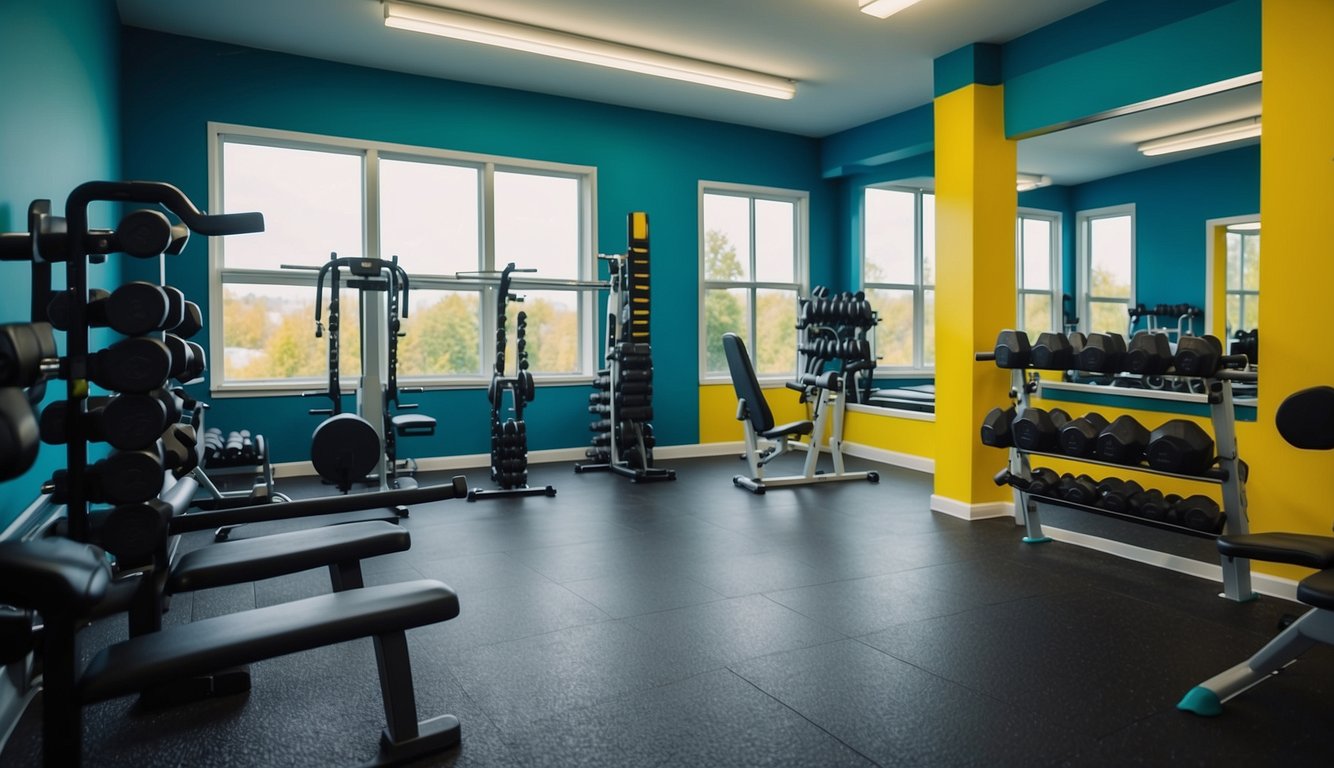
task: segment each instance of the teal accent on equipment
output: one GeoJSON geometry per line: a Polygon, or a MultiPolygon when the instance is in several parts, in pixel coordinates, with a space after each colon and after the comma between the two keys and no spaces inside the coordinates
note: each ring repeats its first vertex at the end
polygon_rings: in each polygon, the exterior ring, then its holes
{"type": "Polygon", "coordinates": [[[1022,542],[1029,544],[1037,544],[1046,543],[1052,541],[1052,537],[1044,536],[1034,537],[1026,536],[1022,538],[1022,542]]]}
{"type": "Polygon", "coordinates": [[[1177,709],[1190,712],[1200,716],[1213,717],[1222,714],[1222,703],[1217,695],[1212,691],[1200,685],[1191,689],[1181,700],[1177,705],[1177,709]]]}

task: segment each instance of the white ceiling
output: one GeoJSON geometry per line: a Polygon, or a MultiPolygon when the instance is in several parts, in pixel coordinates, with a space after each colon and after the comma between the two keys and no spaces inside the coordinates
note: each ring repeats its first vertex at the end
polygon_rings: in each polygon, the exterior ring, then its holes
{"type": "Polygon", "coordinates": [[[122,20],[127,25],[358,65],[558,95],[815,136],[828,135],[929,102],[932,97],[932,60],[971,42],[1005,42],[1096,4],[1098,0],[926,0],[883,21],[859,12],[857,0],[424,0],[437,5],[778,75],[798,81],[796,98],[783,101],[498,49],[385,27],[380,0],[117,0],[122,20]]]}
{"type": "MultiPolygon", "coordinates": [[[[819,137],[860,125],[930,102],[933,94],[933,59],[972,42],[1003,43],[1096,4],[1100,0],[927,0],[883,21],[858,12],[858,0],[416,0],[422,2],[783,76],[797,81],[797,97],[784,101],[537,56],[384,27],[381,0],[117,0],[122,22],[132,26],[363,66],[583,99],[819,137]]],[[[1133,149],[1136,142],[1259,113],[1259,85],[1021,141],[1019,148],[1020,171],[1051,176],[1057,184],[1072,184],[1182,159],[1184,154],[1145,158],[1133,149]]]]}

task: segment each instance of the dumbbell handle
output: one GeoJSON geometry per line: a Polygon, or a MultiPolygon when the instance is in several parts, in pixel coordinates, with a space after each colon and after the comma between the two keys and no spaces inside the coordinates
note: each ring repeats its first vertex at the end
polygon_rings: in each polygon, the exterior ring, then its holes
{"type": "Polygon", "coordinates": [[[980,362],[995,361],[995,352],[977,352],[975,355],[975,361],[980,362]]]}

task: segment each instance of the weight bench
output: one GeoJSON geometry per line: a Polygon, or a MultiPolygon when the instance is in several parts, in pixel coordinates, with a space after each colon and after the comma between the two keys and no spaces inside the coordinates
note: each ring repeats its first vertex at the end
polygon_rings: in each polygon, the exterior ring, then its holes
{"type": "MultiPolygon", "coordinates": [[[[1223,703],[1284,669],[1317,643],[1334,644],[1334,537],[1307,534],[1272,532],[1246,535],[1223,536],[1218,539],[1219,552],[1231,559],[1240,558],[1291,564],[1318,570],[1298,583],[1296,598],[1313,608],[1297,619],[1248,659],[1218,674],[1190,690],[1177,705],[1178,709],[1204,716],[1221,715],[1223,703]]],[[[1276,413],[1276,426],[1286,441],[1299,449],[1334,450],[1334,387],[1316,387],[1297,392],[1285,399],[1276,413]]]]}
{"type": "Polygon", "coordinates": [[[454,716],[444,715],[418,722],[405,630],[451,619],[459,614],[458,596],[441,582],[426,580],[344,591],[176,626],[109,646],[98,653],[79,675],[74,633],[112,592],[112,576],[100,549],[63,539],[52,538],[26,542],[0,542],[0,601],[37,611],[45,622],[43,744],[45,766],[77,766],[81,756],[81,706],[134,693],[178,679],[369,636],[373,638],[387,724],[381,734],[379,753],[371,765],[393,765],[457,745],[461,727],[454,716]]]}
{"type": "Polygon", "coordinates": [[[765,398],[744,344],[737,334],[725,333],[722,341],[738,403],[737,419],[744,424],[746,449],[745,457],[749,465],[750,476],[736,475],[733,479],[734,484],[761,495],[768,486],[787,486],[862,479],[878,483],[879,477],[877,472],[848,472],[844,470],[841,443],[843,407],[841,384],[837,372],[804,377],[802,383],[787,385],[799,391],[816,390],[816,419],[777,425],[765,398]],[[763,476],[763,467],[778,457],[797,448],[805,448],[807,452],[802,475],[767,478],[763,476]],[[816,470],[826,418],[831,407],[835,410],[835,421],[829,449],[834,465],[834,473],[821,473],[816,470]],[[776,440],[776,445],[762,451],[758,447],[758,438],[776,440]],[[790,441],[809,435],[809,445],[794,444],[790,441]],[[832,393],[836,402],[831,403],[826,401],[826,393],[832,393]]]}

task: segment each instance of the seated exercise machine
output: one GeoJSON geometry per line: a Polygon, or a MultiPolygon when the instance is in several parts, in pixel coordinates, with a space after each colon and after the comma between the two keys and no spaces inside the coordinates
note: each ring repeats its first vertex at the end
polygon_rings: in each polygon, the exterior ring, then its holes
{"type": "Polygon", "coordinates": [[[737,334],[726,333],[722,341],[738,403],[737,417],[745,427],[746,458],[751,474],[734,476],[733,484],[761,495],[769,487],[801,485],[851,480],[879,481],[879,474],[873,471],[845,471],[841,447],[843,422],[846,404],[843,399],[842,382],[837,372],[803,374],[801,382],[786,385],[802,393],[803,399],[812,403],[814,420],[805,420],[778,425],[765,399],[745,345],[737,334]],[[765,478],[763,472],[765,465],[787,452],[801,448],[807,451],[802,475],[765,478]],[[817,470],[821,441],[831,409],[834,416],[828,448],[834,464],[834,471],[828,474],[817,470]],[[758,444],[759,438],[777,441],[774,446],[761,450],[758,444]],[[800,437],[808,437],[808,443],[793,443],[800,437]]]}
{"type": "MultiPolygon", "coordinates": [[[[1280,672],[1317,644],[1334,644],[1334,537],[1308,534],[1269,532],[1254,534],[1220,536],[1217,547],[1226,558],[1286,563],[1318,570],[1298,583],[1296,598],[1312,609],[1299,617],[1248,659],[1218,674],[1190,690],[1177,705],[1178,709],[1204,716],[1221,715],[1223,703],[1280,672]]],[[[1288,443],[1299,449],[1334,450],[1334,387],[1320,386],[1299,391],[1285,399],[1276,413],[1276,424],[1279,432],[1288,443]]]]}
{"type": "MultiPolygon", "coordinates": [[[[409,460],[404,466],[398,458],[397,441],[399,437],[430,436],[435,432],[436,420],[428,415],[395,413],[417,407],[400,401],[403,392],[421,392],[421,388],[399,388],[397,381],[397,354],[401,317],[408,317],[409,275],[393,260],[331,256],[318,270],[315,312],[316,338],[323,336],[322,313],[323,293],[326,277],[330,283],[328,338],[328,385],[324,392],[303,393],[303,396],[328,397],[331,406],[309,410],[310,414],[328,416],[314,431],[311,449],[312,462],[318,474],[346,494],[353,484],[373,475],[382,489],[415,487],[415,480],[399,472],[411,473],[414,464],[409,460]],[[356,413],[344,413],[339,375],[341,308],[340,292],[343,270],[348,272],[347,286],[360,291],[362,372],[356,392],[356,413]]],[[[310,267],[282,265],[291,269],[315,269],[310,267]]]]}

